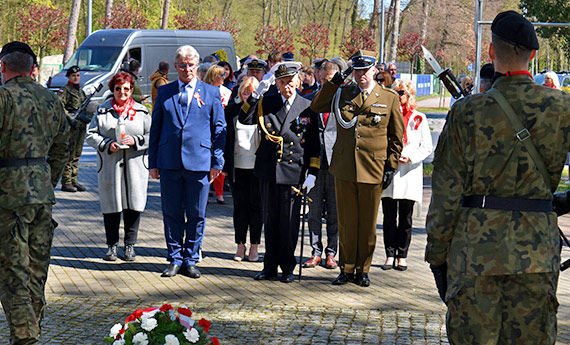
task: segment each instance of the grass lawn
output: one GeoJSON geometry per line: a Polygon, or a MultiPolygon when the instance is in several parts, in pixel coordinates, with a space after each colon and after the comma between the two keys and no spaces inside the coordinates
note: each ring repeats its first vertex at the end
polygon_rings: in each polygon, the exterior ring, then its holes
{"type": "Polygon", "coordinates": [[[449,110],[449,108],[447,107],[438,108],[424,107],[418,107],[416,110],[423,113],[439,113],[446,114],[449,110]]]}

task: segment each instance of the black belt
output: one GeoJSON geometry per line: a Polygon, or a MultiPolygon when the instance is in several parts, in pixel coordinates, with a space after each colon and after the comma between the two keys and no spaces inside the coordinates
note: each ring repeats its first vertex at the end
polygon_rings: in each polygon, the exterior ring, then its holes
{"type": "Polygon", "coordinates": [[[46,162],[45,158],[0,158],[0,168],[12,167],[16,167],[27,166],[44,164],[46,162]]]}
{"type": "Polygon", "coordinates": [[[521,198],[507,198],[490,196],[474,195],[469,196],[464,196],[462,199],[462,207],[489,209],[514,211],[537,212],[553,212],[552,200],[523,199],[521,198]]]}

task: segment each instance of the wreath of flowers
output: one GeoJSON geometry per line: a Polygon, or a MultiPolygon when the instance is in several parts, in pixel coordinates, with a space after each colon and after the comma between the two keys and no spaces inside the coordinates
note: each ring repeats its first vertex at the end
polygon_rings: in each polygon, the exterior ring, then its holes
{"type": "Polygon", "coordinates": [[[109,335],[103,339],[108,343],[114,345],[220,345],[219,341],[216,337],[212,337],[208,334],[212,323],[203,318],[199,320],[197,325],[191,317],[193,312],[185,306],[179,307],[176,312],[170,304],[164,304],[161,308],[155,308],[138,309],[125,319],[124,327],[121,323],[115,324],[111,329],[109,335]]]}

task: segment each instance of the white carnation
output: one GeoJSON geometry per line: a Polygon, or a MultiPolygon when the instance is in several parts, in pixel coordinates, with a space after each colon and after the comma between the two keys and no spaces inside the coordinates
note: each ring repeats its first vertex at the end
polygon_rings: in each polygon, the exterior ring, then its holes
{"type": "Polygon", "coordinates": [[[196,343],[199,340],[200,336],[198,331],[194,328],[192,328],[192,329],[184,331],[184,335],[187,340],[192,343],[196,343]]]}
{"type": "Polygon", "coordinates": [[[133,345],[148,345],[149,343],[147,334],[143,333],[144,332],[140,332],[136,334],[135,334],[132,340],[133,341],[133,345]]]}
{"type": "Polygon", "coordinates": [[[112,345],[125,345],[125,340],[121,339],[119,340],[114,341],[112,345]]]}
{"type": "Polygon", "coordinates": [[[165,337],[165,345],[180,345],[180,343],[177,337],[171,334],[170,334],[165,337]]]}
{"type": "Polygon", "coordinates": [[[109,335],[109,337],[114,338],[119,334],[119,332],[123,327],[120,323],[116,323],[111,329],[109,335]]]}
{"type": "Polygon", "coordinates": [[[144,330],[149,332],[156,328],[158,323],[156,319],[151,317],[145,317],[143,314],[143,317],[141,319],[141,326],[144,330]]]}

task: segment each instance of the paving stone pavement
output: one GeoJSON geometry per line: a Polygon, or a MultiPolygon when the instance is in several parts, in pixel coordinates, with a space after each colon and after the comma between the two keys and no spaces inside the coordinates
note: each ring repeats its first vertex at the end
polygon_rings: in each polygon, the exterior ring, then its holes
{"type": "MultiPolygon", "coordinates": [[[[46,287],[46,296],[49,304],[43,325],[42,344],[100,344],[112,325],[122,321],[136,309],[169,303],[191,307],[197,319],[204,317],[212,322],[211,333],[226,344],[448,344],[445,331],[445,306],[440,302],[428,265],[422,260],[426,237],[424,223],[431,190],[427,179],[424,186],[424,200],[421,210],[414,218],[413,238],[409,254],[407,271],[382,271],[379,267],[384,261],[381,211],[378,220],[377,247],[370,275],[373,284],[368,289],[352,285],[334,286],[330,284],[339,272],[321,267],[303,270],[303,279],[290,284],[269,281],[257,282],[252,278],[262,267],[262,256],[259,262],[236,262],[232,260],[235,249],[232,216],[232,197],[226,192],[226,205],[210,203],[207,212],[207,222],[203,247],[205,258],[199,266],[203,276],[195,281],[180,275],[169,279],[159,277],[166,264],[158,181],[150,181],[147,208],[141,221],[136,262],[117,261],[111,264],[102,260],[106,248],[102,217],[100,213],[94,151],[86,147],[80,166],[80,182],[89,189],[85,193],[70,193],[56,192],[58,203],[54,208],[54,218],[61,224],[55,233],[49,277],[46,287]]],[[[570,274],[562,273],[559,285],[559,344],[570,344],[570,274]]],[[[8,343],[8,331],[4,314],[0,310],[0,343],[8,343]]],[[[311,254],[307,228],[304,240],[304,258],[311,254]]],[[[570,217],[561,219],[561,227],[570,229],[570,217]]],[[[563,257],[570,258],[570,250],[564,249],[563,257]]],[[[264,253],[263,240],[259,252],[264,253]]]]}

